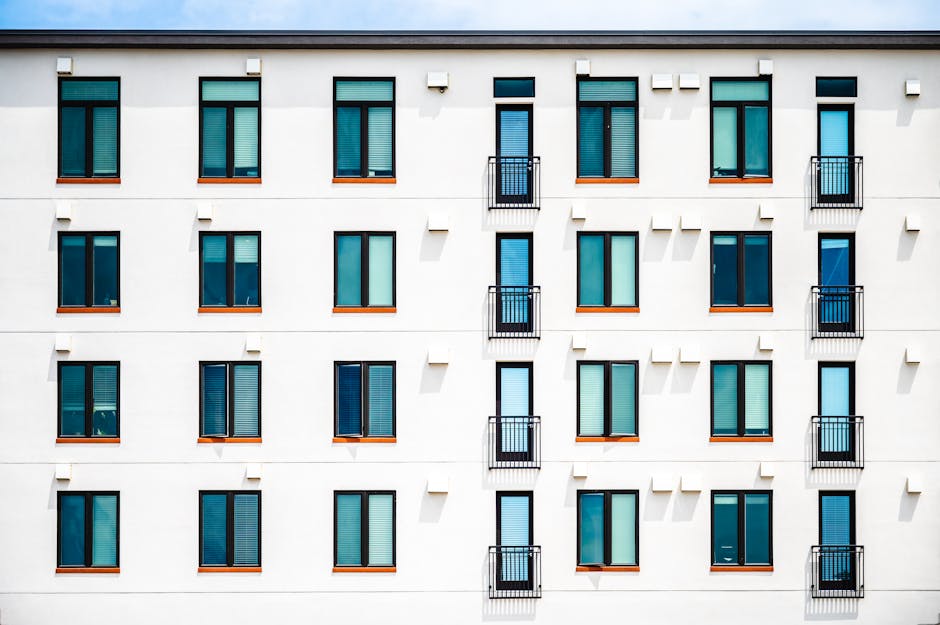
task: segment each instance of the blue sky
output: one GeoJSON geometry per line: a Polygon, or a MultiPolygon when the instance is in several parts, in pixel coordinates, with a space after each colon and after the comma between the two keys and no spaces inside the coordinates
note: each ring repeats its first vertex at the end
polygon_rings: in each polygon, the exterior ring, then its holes
{"type": "Polygon", "coordinates": [[[185,29],[878,29],[940,29],[940,0],[0,0],[0,28],[185,29]]]}

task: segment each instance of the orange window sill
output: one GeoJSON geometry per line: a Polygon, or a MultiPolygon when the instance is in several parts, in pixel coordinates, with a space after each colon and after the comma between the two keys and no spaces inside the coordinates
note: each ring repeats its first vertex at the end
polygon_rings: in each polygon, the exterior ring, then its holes
{"type": "Polygon", "coordinates": [[[121,184],[121,177],[84,178],[58,177],[56,179],[56,184],[121,184]]]}
{"type": "Polygon", "coordinates": [[[708,309],[710,313],[773,313],[773,306],[753,306],[731,307],[718,307],[712,306],[708,309]]]}
{"type": "Polygon", "coordinates": [[[708,442],[729,443],[736,443],[740,442],[753,443],[772,443],[774,439],[772,436],[742,436],[738,437],[734,436],[711,436],[708,442]]]}
{"type": "Polygon", "coordinates": [[[262,313],[262,307],[198,307],[197,312],[200,313],[227,313],[258,314],[262,313]]]}
{"type": "Polygon", "coordinates": [[[640,568],[639,565],[576,565],[576,572],[639,572],[640,568]]]}
{"type": "Polygon", "coordinates": [[[764,566],[725,566],[713,565],[709,568],[711,572],[773,572],[774,569],[772,565],[764,566]]]}
{"type": "Polygon", "coordinates": [[[263,442],[261,437],[197,437],[197,443],[252,443],[259,444],[263,442]]]}
{"type": "Polygon", "coordinates": [[[639,436],[576,436],[576,442],[594,443],[617,442],[615,443],[635,442],[639,442],[640,440],[639,436]]]}
{"type": "Polygon", "coordinates": [[[335,566],[331,569],[333,573],[394,573],[398,570],[396,566],[389,567],[366,567],[344,566],[335,566]]]}
{"type": "Polygon", "coordinates": [[[575,180],[575,184],[638,184],[640,181],[638,177],[623,177],[601,178],[582,178],[580,177],[575,180]]]}
{"type": "Polygon", "coordinates": [[[120,567],[57,567],[55,570],[56,574],[120,574],[120,567]]]}
{"type": "Polygon", "coordinates": [[[94,444],[120,444],[120,437],[57,437],[55,442],[58,444],[85,444],[89,443],[94,444]]]}
{"type": "Polygon", "coordinates": [[[621,306],[617,307],[587,306],[576,306],[576,313],[639,313],[641,309],[637,306],[621,306]]]}
{"type": "Polygon", "coordinates": [[[111,314],[120,313],[121,311],[120,307],[57,307],[56,313],[73,314],[89,313],[94,314],[111,314]]]}
{"type": "Polygon", "coordinates": [[[390,444],[397,443],[397,437],[333,437],[332,442],[335,443],[349,444],[362,443],[379,443],[390,444]]]}
{"type": "Polygon", "coordinates": [[[744,178],[722,177],[711,177],[709,180],[709,184],[773,184],[773,178],[767,177],[744,178]]]}
{"type": "Polygon", "coordinates": [[[230,178],[200,177],[196,179],[198,184],[262,184],[262,177],[230,178]]]}
{"type": "Polygon", "coordinates": [[[397,313],[397,307],[337,307],[333,306],[332,313],[397,313]]]}
{"type": "Polygon", "coordinates": [[[201,566],[196,569],[198,573],[262,573],[262,567],[253,567],[249,566],[245,567],[223,567],[221,566],[217,567],[201,566]]]}
{"type": "Polygon", "coordinates": [[[353,177],[332,177],[332,183],[337,184],[397,184],[397,178],[393,177],[386,177],[382,178],[374,177],[369,178],[353,177]]]}

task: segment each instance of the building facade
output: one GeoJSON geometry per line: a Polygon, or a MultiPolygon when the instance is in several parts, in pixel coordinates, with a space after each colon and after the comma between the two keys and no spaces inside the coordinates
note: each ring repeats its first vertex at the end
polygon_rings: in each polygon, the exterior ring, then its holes
{"type": "Polygon", "coordinates": [[[932,33],[519,33],[94,33],[0,32],[0,158],[2,245],[0,464],[5,505],[0,520],[0,623],[11,624],[223,621],[227,623],[395,620],[422,623],[629,621],[935,623],[940,609],[940,419],[938,185],[940,110],[940,35],[932,33]]]}

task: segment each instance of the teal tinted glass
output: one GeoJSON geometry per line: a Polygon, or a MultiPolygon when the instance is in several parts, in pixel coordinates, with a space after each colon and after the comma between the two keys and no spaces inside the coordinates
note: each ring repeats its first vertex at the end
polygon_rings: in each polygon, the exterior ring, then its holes
{"type": "Polygon", "coordinates": [[[738,301],[738,237],[734,235],[713,235],[712,240],[712,304],[716,306],[737,305],[738,301]]]}
{"type": "Polygon", "coordinates": [[[337,176],[361,176],[361,113],[359,107],[336,107],[336,168],[337,176]]]}
{"type": "Polygon", "coordinates": [[[745,387],[744,407],[745,435],[769,435],[770,431],[770,364],[762,364],[750,363],[744,365],[745,387]]]}
{"type": "Polygon", "coordinates": [[[234,286],[234,306],[260,306],[260,269],[259,252],[260,236],[255,234],[233,235],[233,244],[234,266],[233,272],[234,286]]]}
{"type": "Polygon", "coordinates": [[[202,244],[202,291],[201,306],[229,306],[227,290],[227,235],[204,235],[201,240],[202,244]]]}
{"type": "Polygon", "coordinates": [[[634,101],[637,97],[637,86],[635,80],[618,79],[620,80],[582,80],[578,82],[578,95],[579,101],[634,101]]]}
{"type": "Polygon", "coordinates": [[[234,549],[233,566],[260,566],[259,549],[260,513],[260,499],[258,494],[244,494],[238,493],[233,495],[233,543],[234,549]]]}
{"type": "Polygon", "coordinates": [[[111,235],[95,235],[93,239],[93,294],[93,306],[113,307],[119,305],[118,292],[118,237],[111,235]]]}
{"type": "Polygon", "coordinates": [[[635,235],[611,235],[610,239],[611,269],[611,306],[637,306],[636,269],[636,261],[637,255],[635,235]]]}
{"type": "Polygon", "coordinates": [[[93,397],[92,418],[92,436],[116,437],[118,433],[118,367],[114,365],[94,365],[92,369],[92,393],[93,397]]]}
{"type": "Polygon", "coordinates": [[[579,363],[578,369],[579,381],[579,393],[578,402],[579,413],[578,434],[584,436],[604,436],[604,364],[579,363]]]}
{"type": "Polygon", "coordinates": [[[717,177],[724,176],[736,176],[738,171],[737,148],[737,109],[732,107],[715,107],[712,112],[713,118],[713,127],[712,131],[713,149],[712,155],[713,165],[713,175],[717,177]]]}
{"type": "Polygon", "coordinates": [[[370,436],[393,436],[393,412],[394,408],[393,393],[393,365],[370,365],[368,369],[368,396],[369,432],[370,436]]]}
{"type": "Polygon", "coordinates": [[[117,534],[118,514],[118,503],[116,495],[94,495],[92,501],[92,566],[116,567],[118,563],[117,558],[118,538],[117,534]]]}
{"type": "Polygon", "coordinates": [[[747,81],[725,80],[716,80],[712,82],[712,100],[716,102],[721,101],[765,101],[769,99],[770,89],[770,85],[768,81],[747,81]]]}
{"type": "Polygon", "coordinates": [[[611,363],[610,393],[611,409],[611,435],[636,435],[637,431],[636,424],[636,365],[631,363],[611,363]]]}
{"type": "Polygon", "coordinates": [[[391,107],[373,107],[368,108],[367,120],[368,126],[368,176],[391,176],[393,159],[392,138],[393,113],[391,107]]]}
{"type": "Polygon", "coordinates": [[[737,435],[738,429],[738,412],[737,408],[738,392],[738,364],[712,364],[713,389],[712,393],[713,409],[713,435],[737,435]]]}
{"type": "Polygon", "coordinates": [[[369,494],[368,499],[368,514],[369,518],[368,527],[369,536],[368,553],[368,565],[373,566],[394,566],[394,529],[393,525],[394,511],[394,502],[392,494],[369,494]]]}
{"type": "Polygon", "coordinates": [[[745,164],[745,175],[765,176],[769,175],[769,110],[767,106],[744,106],[745,139],[744,152],[745,164]]]}
{"type": "Polygon", "coordinates": [[[713,563],[721,565],[738,565],[738,496],[734,494],[714,494],[713,499],[713,563]]]}
{"type": "Polygon", "coordinates": [[[85,417],[86,411],[85,392],[86,386],[85,379],[86,365],[61,365],[59,372],[60,398],[60,436],[85,436],[85,417]]]}
{"type": "Polygon", "coordinates": [[[61,120],[60,149],[60,169],[62,176],[84,176],[86,161],[86,115],[84,107],[62,107],[60,113],[61,120]]]}
{"type": "Polygon", "coordinates": [[[579,521],[580,533],[580,551],[579,564],[604,564],[604,493],[581,493],[580,498],[580,517],[579,521]]]}
{"type": "Polygon", "coordinates": [[[603,107],[587,106],[581,106],[578,112],[579,117],[578,136],[578,175],[582,177],[604,176],[604,111],[603,107]]]}
{"type": "Polygon", "coordinates": [[[60,499],[59,518],[59,566],[85,566],[85,495],[66,495],[62,494],[60,499]]]}
{"type": "Polygon", "coordinates": [[[336,304],[340,306],[362,306],[361,280],[362,262],[362,237],[358,235],[344,235],[337,237],[337,253],[336,257],[337,267],[336,304]]]}
{"type": "Polygon", "coordinates": [[[361,511],[362,498],[360,494],[337,494],[335,501],[336,508],[335,549],[336,565],[358,566],[362,564],[362,534],[361,511]]]}
{"type": "Polygon", "coordinates": [[[585,306],[604,306],[605,263],[604,258],[604,235],[583,234],[578,237],[580,246],[578,266],[579,272],[579,278],[578,305],[585,306]]]}
{"type": "Polygon", "coordinates": [[[535,97],[535,89],[534,78],[496,78],[494,81],[494,97],[535,97]]]}
{"type": "Polygon", "coordinates": [[[202,494],[202,522],[201,533],[202,541],[200,559],[202,565],[227,565],[227,494],[202,494]]]}
{"type": "Polygon", "coordinates": [[[770,539],[770,494],[745,494],[744,498],[745,512],[745,558],[744,563],[750,565],[767,565],[771,564],[770,539]]]}
{"type": "Polygon", "coordinates": [[[227,139],[226,126],[227,112],[226,108],[210,107],[204,107],[202,111],[202,176],[211,177],[227,176],[227,139]]]}
{"type": "Polygon", "coordinates": [[[257,78],[247,80],[202,80],[202,101],[252,101],[256,102],[260,100],[260,82],[257,78]]]}
{"type": "Polygon", "coordinates": [[[260,366],[256,364],[234,364],[233,369],[234,436],[255,437],[260,436],[260,391],[259,382],[260,366]]]}
{"type": "Polygon", "coordinates": [[[857,97],[857,78],[853,77],[816,77],[816,97],[857,97]]]}
{"type": "Polygon", "coordinates": [[[234,151],[234,163],[233,176],[257,177],[259,173],[259,118],[260,112],[258,107],[234,107],[234,137],[233,141],[234,151]]]}
{"type": "Polygon", "coordinates": [[[612,107],[610,113],[611,177],[635,177],[637,173],[636,158],[636,107],[612,107]]]}
{"type": "Polygon", "coordinates": [[[60,306],[86,306],[86,235],[67,235],[60,238],[60,306]]]}
{"type": "Polygon", "coordinates": [[[369,273],[368,302],[369,306],[392,306],[394,302],[393,285],[393,268],[394,264],[393,251],[393,237],[389,235],[369,235],[368,240],[368,269],[369,273]]]}
{"type": "Polygon", "coordinates": [[[117,168],[118,126],[116,107],[96,107],[92,109],[93,140],[92,157],[93,161],[92,174],[98,176],[117,176],[117,168]]]}
{"type": "Polygon", "coordinates": [[[67,79],[61,81],[61,97],[63,101],[114,101],[118,100],[119,89],[117,80],[71,80],[67,79]]]}
{"type": "Polygon", "coordinates": [[[637,565],[637,538],[636,534],[637,510],[637,495],[632,493],[612,493],[611,498],[611,565],[637,565]]]}
{"type": "Polygon", "coordinates": [[[364,101],[391,102],[393,98],[393,80],[336,80],[335,85],[335,95],[337,101],[364,101]]]}

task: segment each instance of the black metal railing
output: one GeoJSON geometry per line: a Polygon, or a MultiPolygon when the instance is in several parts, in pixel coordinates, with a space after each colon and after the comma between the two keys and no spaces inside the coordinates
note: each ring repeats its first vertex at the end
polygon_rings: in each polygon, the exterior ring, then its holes
{"type": "Polygon", "coordinates": [[[506,468],[539,469],[541,456],[541,424],[539,416],[490,416],[488,423],[488,469],[506,468]]]}
{"type": "Polygon", "coordinates": [[[488,582],[489,598],[541,598],[541,547],[532,545],[520,546],[500,546],[489,546],[488,561],[488,582]]]}
{"type": "Polygon", "coordinates": [[[861,156],[811,156],[811,208],[836,208],[863,209],[863,161],[861,156]]]}
{"type": "Polygon", "coordinates": [[[864,598],[864,550],[862,545],[814,545],[812,549],[812,597],[817,598],[864,598]]]}
{"type": "Polygon", "coordinates": [[[862,286],[852,285],[811,286],[812,338],[863,338],[864,330],[864,294],[862,286]]]}
{"type": "Polygon", "coordinates": [[[813,416],[811,420],[813,441],[811,468],[864,468],[864,421],[862,416],[813,416]]]}
{"type": "Polygon", "coordinates": [[[540,209],[540,156],[490,156],[488,160],[487,175],[487,197],[489,209],[540,209]]]}
{"type": "Polygon", "coordinates": [[[488,338],[540,338],[540,287],[531,285],[523,286],[496,286],[489,286],[487,301],[487,316],[488,338]]]}

